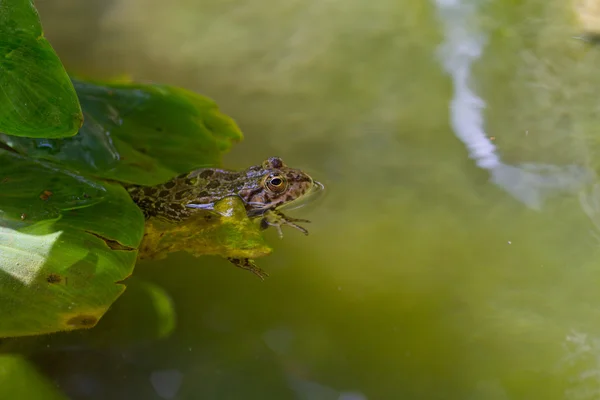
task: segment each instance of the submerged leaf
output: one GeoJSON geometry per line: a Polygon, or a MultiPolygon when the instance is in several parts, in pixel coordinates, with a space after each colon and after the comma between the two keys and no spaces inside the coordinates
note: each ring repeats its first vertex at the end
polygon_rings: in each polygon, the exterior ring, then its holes
{"type": "Polygon", "coordinates": [[[0,131],[13,135],[29,137],[57,138],[75,135],[83,122],[83,118],[78,99],[71,82],[60,60],[49,43],[43,36],[42,30],[37,11],[30,0],[1,0],[0,5],[0,131]]]}
{"type": "Polygon", "coordinates": [[[17,151],[35,158],[54,161],[79,172],[97,177],[136,184],[153,185],[166,181],[177,175],[197,168],[220,165],[221,155],[242,138],[242,134],[233,120],[221,112],[212,100],[183,89],[162,85],[149,85],[126,83],[97,84],[73,80],[80,99],[86,120],[78,135],[64,139],[33,139],[4,136],[0,138],[17,151]]]}
{"type": "Polygon", "coordinates": [[[268,255],[272,250],[265,242],[258,225],[248,218],[242,200],[235,195],[216,202],[214,212],[200,211],[190,218],[182,222],[174,223],[152,218],[146,223],[146,232],[140,248],[140,259],[158,259],[163,258],[169,253],[180,251],[186,251],[195,256],[208,255],[219,255],[224,257],[241,258],[256,258],[268,255]]]}
{"type": "Polygon", "coordinates": [[[67,400],[67,396],[63,395],[57,388],[55,383],[48,379],[33,366],[24,356],[16,354],[4,354],[0,356],[0,383],[0,398],[42,399],[49,400],[67,400]]]}

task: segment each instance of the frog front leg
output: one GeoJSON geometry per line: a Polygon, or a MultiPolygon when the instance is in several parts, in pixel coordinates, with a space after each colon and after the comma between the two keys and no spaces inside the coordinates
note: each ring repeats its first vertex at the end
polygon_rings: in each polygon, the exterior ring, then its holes
{"type": "Polygon", "coordinates": [[[308,230],[297,224],[294,222],[299,222],[310,223],[310,221],[305,219],[300,219],[288,217],[281,212],[276,210],[270,210],[265,213],[261,221],[261,228],[266,229],[270,226],[275,227],[281,239],[283,237],[283,233],[281,227],[283,225],[287,225],[292,227],[300,231],[306,235],[308,235],[308,230]]]}
{"type": "Polygon", "coordinates": [[[269,274],[256,265],[252,259],[246,258],[238,258],[228,257],[227,259],[233,264],[237,267],[247,270],[253,273],[258,276],[262,280],[270,276],[269,274]]]}

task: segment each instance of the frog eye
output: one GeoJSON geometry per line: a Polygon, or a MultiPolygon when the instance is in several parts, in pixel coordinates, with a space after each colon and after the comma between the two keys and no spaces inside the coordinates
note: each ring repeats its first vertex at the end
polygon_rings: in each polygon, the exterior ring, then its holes
{"type": "Polygon", "coordinates": [[[277,175],[273,175],[268,177],[266,181],[266,188],[272,192],[279,193],[284,191],[287,187],[287,183],[283,176],[277,175]]]}

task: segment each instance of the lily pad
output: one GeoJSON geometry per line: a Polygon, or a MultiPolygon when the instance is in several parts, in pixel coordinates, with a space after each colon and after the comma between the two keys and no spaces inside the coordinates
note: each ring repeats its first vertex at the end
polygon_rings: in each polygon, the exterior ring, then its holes
{"type": "Polygon", "coordinates": [[[74,136],[83,123],[83,117],[75,90],[61,62],[48,41],[44,38],[39,18],[31,0],[1,0],[0,5],[0,131],[17,136],[53,138],[74,136]]]}
{"type": "Polygon", "coordinates": [[[143,215],[120,185],[99,182],[79,176],[56,166],[25,158],[0,149],[0,273],[0,336],[21,336],[92,327],[126,287],[118,282],[131,275],[137,256],[137,250],[142,238],[144,227],[143,215]]]}
{"type": "Polygon", "coordinates": [[[86,175],[130,183],[153,185],[166,181],[179,174],[198,168],[219,165],[223,153],[243,138],[241,131],[232,119],[220,112],[213,100],[183,89],[164,85],[124,83],[97,84],[75,80],[74,85],[79,96],[85,117],[85,123],[77,136],[63,139],[36,139],[13,137],[4,135],[0,139],[20,153],[39,159],[50,160],[86,175]]]}

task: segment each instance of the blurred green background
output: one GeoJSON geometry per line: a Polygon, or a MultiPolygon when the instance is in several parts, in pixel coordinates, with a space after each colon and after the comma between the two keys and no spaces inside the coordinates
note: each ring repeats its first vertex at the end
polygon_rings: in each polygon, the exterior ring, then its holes
{"type": "Polygon", "coordinates": [[[490,180],[490,171],[479,167],[453,129],[451,119],[457,83],[443,66],[443,45],[457,32],[458,44],[482,37],[481,54],[475,57],[469,73],[471,89],[486,103],[481,112],[488,141],[496,146],[495,154],[506,164],[542,163],[560,168],[571,165],[596,173],[600,106],[600,48],[576,38],[582,34],[573,3],[554,0],[428,1],[299,0],[247,2],[238,0],[38,0],[37,4],[47,36],[70,72],[96,78],[122,76],[186,87],[214,98],[224,112],[234,117],[247,137],[224,160],[228,168],[244,168],[276,154],[292,166],[305,169],[328,186],[325,198],[289,214],[312,220],[308,238],[288,229],[283,240],[267,231],[275,254],[259,262],[272,276],[265,283],[229,265],[224,259],[176,254],[163,261],[139,263],[125,293],[92,331],[3,341],[6,357],[23,354],[32,363],[12,362],[28,383],[33,370],[41,385],[22,385],[24,398],[51,398],[41,388],[72,399],[314,399],[318,400],[407,399],[600,399],[600,262],[596,223],[600,218],[594,180],[548,197],[539,210],[532,209],[490,180]]]}

